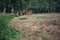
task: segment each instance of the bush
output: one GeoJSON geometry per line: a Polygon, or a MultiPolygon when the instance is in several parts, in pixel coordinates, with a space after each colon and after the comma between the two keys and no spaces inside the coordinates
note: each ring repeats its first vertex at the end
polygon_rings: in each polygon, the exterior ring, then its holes
{"type": "Polygon", "coordinates": [[[0,16],[0,40],[17,40],[19,36],[20,38],[23,34],[23,32],[22,32],[10,27],[8,27],[8,24],[11,19],[15,17],[16,16],[6,15],[4,16],[0,16]]]}

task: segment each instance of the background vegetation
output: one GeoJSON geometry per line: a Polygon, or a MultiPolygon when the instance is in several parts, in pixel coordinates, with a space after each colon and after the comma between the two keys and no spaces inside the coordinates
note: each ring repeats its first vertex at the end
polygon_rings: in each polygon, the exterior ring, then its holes
{"type": "Polygon", "coordinates": [[[30,10],[34,13],[47,13],[56,12],[60,12],[60,0],[0,0],[0,12],[2,12],[6,13],[4,12],[9,13],[15,13],[20,11],[24,11],[24,12],[28,10],[30,10]]]}

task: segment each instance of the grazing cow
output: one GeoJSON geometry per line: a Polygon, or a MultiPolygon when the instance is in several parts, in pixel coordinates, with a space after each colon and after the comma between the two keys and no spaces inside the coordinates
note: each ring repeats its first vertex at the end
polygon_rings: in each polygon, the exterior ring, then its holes
{"type": "Polygon", "coordinates": [[[28,11],[24,13],[24,12],[21,11],[19,12],[18,13],[19,16],[26,15],[32,15],[32,11],[28,11]]]}
{"type": "Polygon", "coordinates": [[[20,16],[24,15],[23,14],[22,11],[18,12],[19,17],[20,16]]]}
{"type": "Polygon", "coordinates": [[[27,13],[26,11],[26,15],[32,15],[32,11],[28,11],[27,13]]]}

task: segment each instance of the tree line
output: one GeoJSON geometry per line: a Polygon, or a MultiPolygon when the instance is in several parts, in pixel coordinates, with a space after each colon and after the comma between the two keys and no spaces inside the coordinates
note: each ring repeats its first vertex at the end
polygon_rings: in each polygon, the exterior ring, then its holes
{"type": "Polygon", "coordinates": [[[25,12],[30,10],[31,11],[34,13],[50,13],[54,12],[52,13],[59,12],[60,12],[60,0],[0,0],[0,13],[3,13],[1,12],[6,13],[16,13],[20,11],[21,11],[25,12]]]}

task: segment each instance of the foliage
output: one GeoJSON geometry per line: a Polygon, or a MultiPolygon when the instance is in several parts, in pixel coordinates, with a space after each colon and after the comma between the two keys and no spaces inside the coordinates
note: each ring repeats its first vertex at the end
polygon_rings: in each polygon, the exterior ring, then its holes
{"type": "Polygon", "coordinates": [[[3,9],[6,8],[7,12],[9,10],[10,12],[13,8],[14,10],[14,12],[23,11],[31,10],[37,12],[55,12],[56,11],[57,13],[57,9],[59,12],[60,8],[60,0],[0,0],[0,8],[1,8],[0,12],[1,10],[4,11],[3,9]]]}
{"type": "Polygon", "coordinates": [[[1,16],[0,19],[0,40],[18,40],[19,37],[22,37],[23,33],[23,32],[20,31],[20,32],[17,30],[8,26],[9,21],[13,18],[15,17],[10,15],[4,15],[6,16],[1,16]]]}

